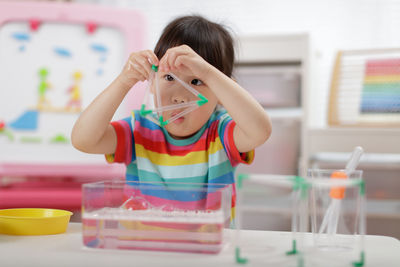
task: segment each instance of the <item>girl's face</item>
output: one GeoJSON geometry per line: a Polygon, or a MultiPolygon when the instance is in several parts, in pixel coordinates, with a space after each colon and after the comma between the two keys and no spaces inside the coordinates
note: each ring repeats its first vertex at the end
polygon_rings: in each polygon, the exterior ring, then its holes
{"type": "MultiPolygon", "coordinates": [[[[176,139],[181,139],[189,137],[198,132],[201,128],[208,120],[215,109],[218,101],[214,93],[200,80],[192,76],[187,76],[177,73],[176,75],[182,80],[208,99],[207,103],[197,108],[165,126],[166,130],[170,133],[170,135],[176,139]]],[[[158,80],[160,101],[162,106],[166,106],[190,102],[199,100],[199,98],[183,86],[182,84],[167,73],[161,72],[159,71],[156,76],[158,80]]],[[[183,108],[175,109],[162,112],[163,120],[165,121],[171,118],[177,114],[191,107],[185,107],[183,108]]],[[[155,104],[157,107],[157,98],[155,95],[155,104]]],[[[153,92],[156,94],[153,82],[153,92]]]]}

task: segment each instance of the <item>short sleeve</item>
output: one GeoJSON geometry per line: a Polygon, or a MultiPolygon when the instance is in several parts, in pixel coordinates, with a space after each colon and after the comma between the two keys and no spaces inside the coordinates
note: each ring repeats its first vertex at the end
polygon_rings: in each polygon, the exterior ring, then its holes
{"type": "Polygon", "coordinates": [[[133,152],[134,154],[133,146],[134,142],[131,122],[131,118],[124,118],[126,119],[110,122],[116,132],[117,138],[117,144],[116,149],[114,154],[106,154],[105,157],[108,163],[123,163],[127,165],[131,163],[134,157],[133,152]]]}
{"type": "Polygon", "coordinates": [[[248,152],[243,153],[239,152],[235,144],[233,136],[233,132],[236,124],[229,115],[230,114],[226,113],[219,118],[218,131],[225,150],[227,154],[232,166],[236,167],[239,163],[250,164],[253,162],[255,155],[254,149],[248,152]]]}

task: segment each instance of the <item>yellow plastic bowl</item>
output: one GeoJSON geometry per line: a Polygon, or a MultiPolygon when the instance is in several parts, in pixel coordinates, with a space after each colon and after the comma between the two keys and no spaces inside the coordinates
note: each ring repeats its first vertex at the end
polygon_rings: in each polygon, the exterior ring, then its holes
{"type": "Polygon", "coordinates": [[[73,213],[65,210],[32,208],[19,208],[15,209],[0,209],[0,234],[17,235],[49,235],[62,233],[66,231],[70,218],[73,213]]]}

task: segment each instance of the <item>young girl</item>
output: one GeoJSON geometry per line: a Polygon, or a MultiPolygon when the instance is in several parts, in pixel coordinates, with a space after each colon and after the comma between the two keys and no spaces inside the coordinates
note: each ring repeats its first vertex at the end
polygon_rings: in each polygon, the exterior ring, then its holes
{"type": "MultiPolygon", "coordinates": [[[[234,169],[240,163],[250,164],[254,157],[254,149],[265,142],[271,134],[271,124],[266,112],[252,96],[231,78],[234,59],[234,51],[232,37],[222,26],[198,16],[185,16],[174,20],[165,28],[153,52],[149,50],[132,53],[119,76],[85,109],[75,124],[72,133],[72,142],[74,147],[84,152],[106,154],[107,162],[118,162],[127,164],[126,181],[155,181],[234,184],[234,169]],[[158,78],[160,83],[177,83],[169,73],[174,73],[208,99],[207,103],[163,128],[139,114],[138,110],[133,112],[131,117],[118,121],[110,122],[116,110],[127,93],[138,81],[149,80],[153,65],[158,66],[158,78]],[[225,110],[216,108],[219,103],[225,110]]],[[[187,95],[177,93],[169,99],[163,99],[163,103],[171,105],[188,102],[187,95]]],[[[176,111],[162,113],[165,120],[172,117],[176,111]]]]}

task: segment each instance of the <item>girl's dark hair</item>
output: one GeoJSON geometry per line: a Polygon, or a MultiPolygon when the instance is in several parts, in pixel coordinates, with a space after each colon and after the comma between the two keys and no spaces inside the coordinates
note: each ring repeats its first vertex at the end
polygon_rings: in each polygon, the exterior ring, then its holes
{"type": "Polygon", "coordinates": [[[198,15],[186,16],[177,18],[170,22],[165,28],[155,47],[154,51],[156,55],[160,60],[169,48],[185,44],[192,48],[193,50],[209,63],[231,78],[234,60],[234,54],[233,39],[227,30],[222,26],[216,23],[214,23],[198,15]]]}

